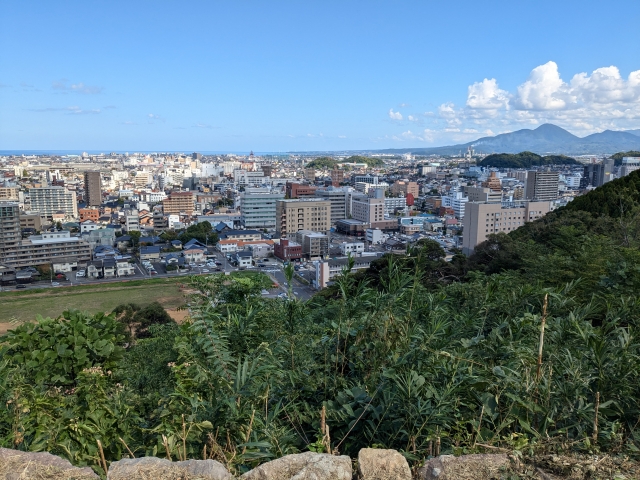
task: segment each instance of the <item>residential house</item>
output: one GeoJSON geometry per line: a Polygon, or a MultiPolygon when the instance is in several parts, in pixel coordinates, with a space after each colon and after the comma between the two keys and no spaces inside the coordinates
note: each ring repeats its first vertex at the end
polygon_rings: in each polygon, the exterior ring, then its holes
{"type": "Polygon", "coordinates": [[[144,246],[140,248],[140,260],[157,260],[160,258],[160,254],[161,248],[158,246],[144,246]]]}
{"type": "Polygon", "coordinates": [[[235,256],[235,259],[237,263],[239,268],[243,268],[250,267],[253,265],[252,253],[243,251],[241,252],[237,252],[235,256]]]}
{"type": "Polygon", "coordinates": [[[199,263],[203,262],[206,258],[206,249],[193,246],[191,247],[186,247],[183,251],[183,255],[186,262],[190,263],[199,263]]]}

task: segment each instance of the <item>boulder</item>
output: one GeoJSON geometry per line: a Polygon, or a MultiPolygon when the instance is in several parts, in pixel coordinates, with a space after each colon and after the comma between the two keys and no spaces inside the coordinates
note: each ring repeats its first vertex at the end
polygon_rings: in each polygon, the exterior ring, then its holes
{"type": "Polygon", "coordinates": [[[67,460],[46,452],[26,452],[2,448],[0,448],[0,480],[7,480],[40,479],[67,479],[88,480],[99,479],[98,475],[89,467],[79,468],[74,466],[67,460]]]}
{"type": "Polygon", "coordinates": [[[429,460],[418,472],[418,480],[489,480],[501,478],[501,473],[507,470],[510,466],[510,462],[509,457],[505,454],[474,454],[457,457],[450,455],[443,455],[429,460]]]}
{"type": "Polygon", "coordinates": [[[234,476],[230,474],[222,464],[213,460],[191,460],[176,462],[154,457],[142,457],[131,459],[124,459],[111,463],[106,480],[230,480],[234,480],[234,476]]]}
{"type": "Polygon", "coordinates": [[[351,459],[347,456],[338,456],[308,452],[300,454],[288,455],[261,465],[241,476],[240,480],[352,480],[352,474],[351,459]]]}
{"type": "Polygon", "coordinates": [[[412,476],[407,460],[401,454],[394,450],[365,448],[359,451],[358,458],[358,471],[360,480],[411,480],[412,476]]]}

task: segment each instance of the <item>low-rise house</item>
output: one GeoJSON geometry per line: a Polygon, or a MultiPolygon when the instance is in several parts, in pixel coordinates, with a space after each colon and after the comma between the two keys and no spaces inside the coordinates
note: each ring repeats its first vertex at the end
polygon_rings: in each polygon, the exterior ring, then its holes
{"type": "Polygon", "coordinates": [[[235,259],[237,263],[238,267],[242,268],[243,267],[245,268],[253,265],[253,261],[251,252],[247,252],[243,251],[241,252],[237,252],[235,256],[235,259]]]}
{"type": "Polygon", "coordinates": [[[135,265],[129,262],[129,258],[120,258],[116,260],[116,271],[118,277],[134,275],[135,273],[135,265]]]}
{"type": "Polygon", "coordinates": [[[161,248],[158,246],[144,246],[140,248],[140,260],[156,260],[160,258],[160,254],[161,248]]]}
{"type": "Polygon", "coordinates": [[[199,263],[204,261],[206,257],[206,250],[202,248],[196,247],[190,247],[183,250],[183,255],[185,259],[188,263],[199,263]]]}

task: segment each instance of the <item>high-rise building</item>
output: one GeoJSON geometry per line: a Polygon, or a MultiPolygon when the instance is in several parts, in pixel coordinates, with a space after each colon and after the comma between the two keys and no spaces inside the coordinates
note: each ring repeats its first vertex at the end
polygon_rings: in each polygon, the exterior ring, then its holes
{"type": "Polygon", "coordinates": [[[620,171],[620,178],[628,175],[632,172],[640,169],[640,157],[623,157],[621,166],[620,171]]]}
{"type": "Polygon", "coordinates": [[[487,180],[482,183],[482,187],[487,188],[494,191],[501,191],[501,183],[500,178],[498,178],[496,171],[492,171],[487,179],[487,180]]]}
{"type": "Polygon", "coordinates": [[[253,192],[249,189],[240,194],[240,201],[241,221],[245,228],[251,229],[260,228],[274,228],[276,225],[276,204],[278,200],[284,199],[284,192],[253,192]]]}
{"type": "Polygon", "coordinates": [[[538,201],[551,201],[558,198],[559,186],[559,176],[558,172],[544,171],[529,171],[527,175],[527,179],[525,187],[525,197],[527,200],[538,201]]]}
{"type": "Polygon", "coordinates": [[[14,250],[21,240],[20,212],[18,203],[4,202],[0,202],[0,264],[6,264],[10,262],[15,254],[14,250]]]}
{"type": "Polygon", "coordinates": [[[311,183],[315,183],[315,174],[316,172],[314,168],[305,168],[304,171],[304,179],[311,183]]]}
{"type": "Polygon", "coordinates": [[[463,253],[469,255],[473,252],[476,246],[487,239],[488,235],[501,232],[508,233],[531,221],[535,220],[547,214],[550,210],[550,201],[531,202],[525,201],[523,202],[500,203],[466,202],[463,224],[463,253]]]}
{"type": "Polygon", "coordinates": [[[76,193],[59,186],[52,187],[30,188],[29,194],[31,205],[31,210],[39,212],[47,217],[51,217],[58,212],[62,211],[66,217],[74,218],[78,218],[78,211],[76,197],[76,193]]]}
{"type": "Polygon", "coordinates": [[[85,197],[85,201],[87,206],[100,206],[102,203],[101,178],[100,172],[90,171],[84,172],[85,197]]]}
{"type": "Polygon", "coordinates": [[[306,199],[288,199],[278,200],[276,204],[276,232],[281,237],[296,233],[300,230],[310,230],[322,233],[328,233],[331,225],[331,202],[318,198],[310,198],[306,199]]]}
{"type": "Polygon", "coordinates": [[[583,175],[580,181],[580,188],[585,188],[589,186],[598,187],[612,180],[614,176],[615,163],[613,159],[607,159],[600,163],[590,164],[584,166],[583,175]]]}

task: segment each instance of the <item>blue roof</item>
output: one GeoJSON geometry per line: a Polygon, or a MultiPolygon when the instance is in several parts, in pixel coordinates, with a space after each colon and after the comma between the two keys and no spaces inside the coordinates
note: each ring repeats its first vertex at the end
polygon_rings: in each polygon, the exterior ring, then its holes
{"type": "Polygon", "coordinates": [[[160,253],[161,248],[158,246],[144,246],[140,248],[140,253],[143,254],[149,254],[160,253]]]}
{"type": "Polygon", "coordinates": [[[194,238],[190,240],[183,246],[186,248],[192,247],[197,246],[195,247],[207,248],[205,247],[207,246],[196,239],[194,238]]]}

